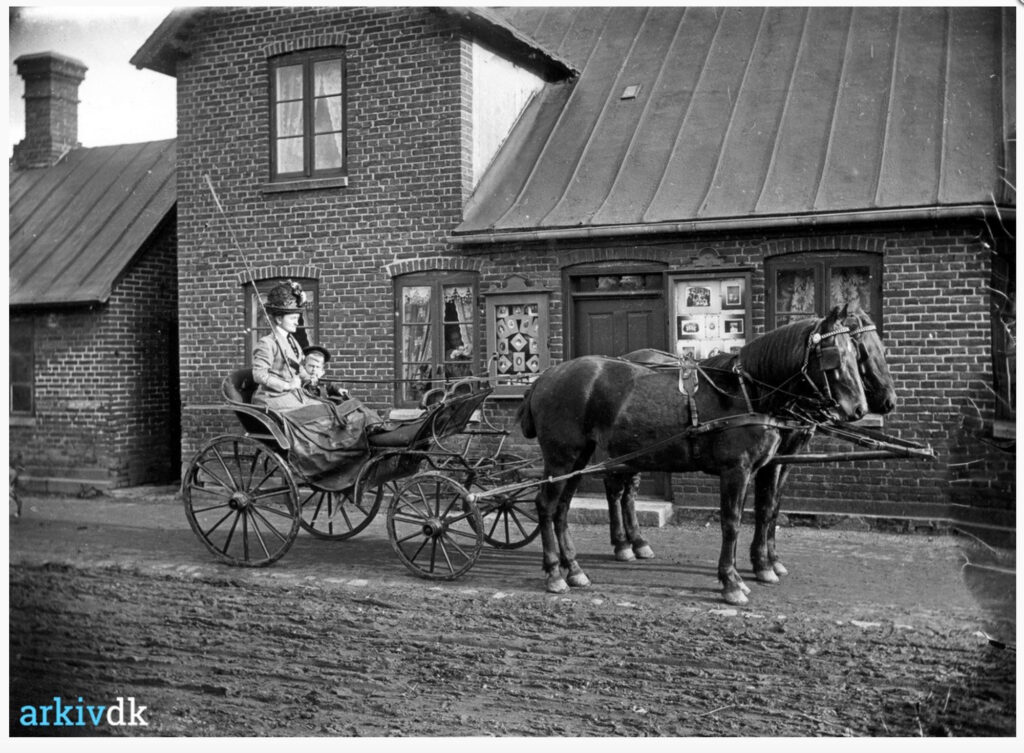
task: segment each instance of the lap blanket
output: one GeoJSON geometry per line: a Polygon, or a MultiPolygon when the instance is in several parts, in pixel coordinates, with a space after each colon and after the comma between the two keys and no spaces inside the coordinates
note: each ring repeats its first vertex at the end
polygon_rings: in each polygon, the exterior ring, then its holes
{"type": "Polygon", "coordinates": [[[325,489],[339,491],[350,487],[354,482],[362,461],[368,454],[369,448],[366,435],[366,429],[382,422],[377,414],[357,400],[351,399],[341,403],[320,400],[281,413],[286,431],[291,441],[289,460],[293,467],[306,479],[325,489]]]}

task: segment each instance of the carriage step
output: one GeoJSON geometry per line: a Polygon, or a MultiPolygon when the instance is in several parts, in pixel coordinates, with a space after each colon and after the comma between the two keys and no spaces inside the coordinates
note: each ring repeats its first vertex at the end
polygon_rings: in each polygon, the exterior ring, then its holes
{"type": "MultiPolygon", "coordinates": [[[[589,497],[576,495],[572,500],[569,515],[569,524],[600,524],[607,525],[608,521],[607,501],[602,497],[589,497]]],[[[663,501],[637,500],[635,505],[638,522],[642,527],[663,527],[671,523],[673,516],[673,506],[671,502],[663,501]]]]}

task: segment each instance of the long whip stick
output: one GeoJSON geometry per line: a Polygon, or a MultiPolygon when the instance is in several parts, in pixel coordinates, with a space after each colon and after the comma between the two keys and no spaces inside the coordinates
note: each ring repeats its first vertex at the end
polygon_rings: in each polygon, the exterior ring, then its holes
{"type": "MultiPolygon", "coordinates": [[[[204,177],[216,205],[227,227],[235,247],[244,265],[249,281],[253,287],[254,295],[272,334],[274,334],[274,324],[267,311],[257,288],[254,274],[246,256],[237,238],[234,228],[219,199],[209,174],[205,174],[204,177]]],[[[274,340],[277,345],[283,359],[287,363],[288,359],[283,347],[275,333],[274,340]]]]}

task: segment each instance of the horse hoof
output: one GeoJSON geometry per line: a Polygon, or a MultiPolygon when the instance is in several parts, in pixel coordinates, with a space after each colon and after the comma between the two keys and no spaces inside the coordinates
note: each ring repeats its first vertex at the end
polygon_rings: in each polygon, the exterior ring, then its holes
{"type": "Polygon", "coordinates": [[[762,583],[778,583],[779,579],[773,569],[764,569],[756,572],[756,579],[762,583]]]}
{"type": "Polygon", "coordinates": [[[772,568],[775,574],[779,576],[783,576],[788,575],[788,571],[786,567],[780,562],[775,562],[772,564],[772,568]]]}
{"type": "Polygon", "coordinates": [[[634,549],[635,554],[638,559],[653,559],[655,555],[652,548],[646,544],[634,549]]]}
{"type": "Polygon", "coordinates": [[[723,595],[724,601],[729,604],[735,606],[743,606],[748,604],[748,600],[741,589],[737,587],[732,589],[723,589],[723,595]]]}
{"type": "Polygon", "coordinates": [[[547,592],[557,594],[563,594],[569,591],[569,586],[565,579],[560,576],[552,576],[546,579],[546,588],[547,592]]]}
{"type": "Polygon", "coordinates": [[[741,592],[745,595],[750,594],[750,589],[741,579],[737,585],[741,592]]]}
{"type": "Polygon", "coordinates": [[[623,562],[627,562],[635,560],[636,556],[631,548],[624,548],[622,549],[616,549],[615,554],[615,560],[623,562]]]}
{"type": "Polygon", "coordinates": [[[585,588],[591,586],[591,581],[582,570],[581,572],[570,574],[567,579],[569,586],[581,588],[585,588]]]}

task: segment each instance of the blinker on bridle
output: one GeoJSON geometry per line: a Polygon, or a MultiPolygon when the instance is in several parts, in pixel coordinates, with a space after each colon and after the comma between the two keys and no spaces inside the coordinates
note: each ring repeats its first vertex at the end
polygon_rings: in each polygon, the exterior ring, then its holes
{"type": "MultiPolygon", "coordinates": [[[[847,327],[839,327],[824,333],[815,332],[809,338],[801,373],[817,395],[827,405],[834,407],[838,405],[832,394],[828,373],[840,369],[842,362],[842,354],[838,346],[833,342],[827,342],[837,336],[843,334],[851,335],[851,330],[847,327]],[[812,351],[816,354],[824,379],[824,390],[811,377],[807,370],[812,351]]],[[[865,327],[857,332],[867,331],[865,327]]]]}

